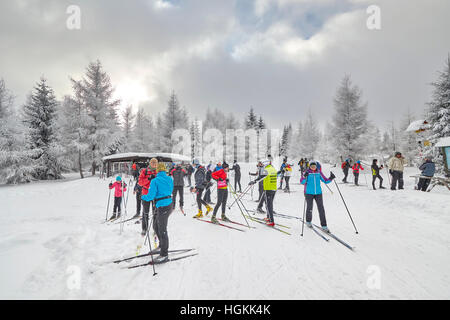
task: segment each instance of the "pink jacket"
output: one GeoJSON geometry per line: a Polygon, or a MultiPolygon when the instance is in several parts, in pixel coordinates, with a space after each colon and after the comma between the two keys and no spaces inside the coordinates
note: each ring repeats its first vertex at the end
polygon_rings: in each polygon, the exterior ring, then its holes
{"type": "Polygon", "coordinates": [[[109,188],[110,189],[115,188],[115,191],[114,196],[117,197],[122,197],[124,191],[125,193],[126,189],[126,183],[124,182],[120,183],[122,182],[115,181],[109,188]],[[123,186],[123,192],[122,189],[122,184],[123,186]]]}

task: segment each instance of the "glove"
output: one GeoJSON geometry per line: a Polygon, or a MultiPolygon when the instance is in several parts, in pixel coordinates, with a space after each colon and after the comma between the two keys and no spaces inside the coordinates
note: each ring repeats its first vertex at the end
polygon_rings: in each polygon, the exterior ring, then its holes
{"type": "Polygon", "coordinates": [[[331,172],[329,179],[330,180],[332,180],[336,178],[336,176],[331,172]]]}
{"type": "Polygon", "coordinates": [[[227,184],[229,182],[229,178],[227,178],[226,180],[227,184]]]}
{"type": "Polygon", "coordinates": [[[307,178],[309,174],[309,172],[305,172],[304,175],[305,178],[307,178]]]}
{"type": "Polygon", "coordinates": [[[109,183],[109,184],[110,189],[113,185],[112,183],[109,183]]]}
{"type": "Polygon", "coordinates": [[[257,182],[255,181],[251,181],[247,184],[249,185],[253,185],[257,182]]]}

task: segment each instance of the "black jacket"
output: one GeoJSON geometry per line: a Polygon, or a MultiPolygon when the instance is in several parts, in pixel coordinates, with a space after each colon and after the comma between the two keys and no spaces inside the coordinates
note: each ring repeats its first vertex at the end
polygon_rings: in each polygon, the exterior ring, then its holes
{"type": "Polygon", "coordinates": [[[230,170],[234,170],[235,172],[235,176],[241,176],[240,166],[239,166],[236,162],[230,170]]]}

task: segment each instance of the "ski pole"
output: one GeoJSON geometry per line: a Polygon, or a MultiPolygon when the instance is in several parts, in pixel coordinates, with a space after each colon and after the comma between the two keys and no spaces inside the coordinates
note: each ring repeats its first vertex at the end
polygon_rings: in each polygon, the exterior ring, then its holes
{"type": "MultiPolygon", "coordinates": [[[[149,237],[149,232],[151,225],[152,227],[154,214],[152,214],[150,224],[148,226],[146,236],[146,242],[148,239],[149,247],[149,251],[151,258],[153,270],[154,274],[152,275],[155,276],[157,274],[155,270],[155,267],[153,257],[151,245],[151,241],[149,237]]],[[[144,244],[145,246],[145,243],[144,244]]]]}
{"type": "Polygon", "coordinates": [[[332,195],[333,195],[333,192],[330,187],[326,184],[324,185],[328,188],[332,195]]]}
{"type": "MultiPolygon", "coordinates": [[[[240,199],[236,196],[233,188],[230,183],[230,185],[229,186],[232,192],[232,193],[235,198],[235,202],[238,201],[243,205],[240,199]]],[[[239,203],[237,204],[243,217],[247,224],[249,228],[251,228],[241,208],[240,209],[240,205],[239,203]]],[[[245,207],[244,208],[247,212],[248,215],[248,211],[245,208],[245,207]]]]}
{"type": "MultiPolygon", "coordinates": [[[[247,188],[243,190],[245,191],[241,193],[243,194],[237,196],[237,199],[235,196],[235,199],[233,203],[229,206],[228,205],[228,209],[232,209],[231,208],[238,199],[240,200],[246,193],[250,190],[251,186],[247,186],[247,188]]],[[[234,192],[234,188],[233,191],[231,192],[234,192]]],[[[231,185],[229,186],[231,187],[231,185]]],[[[229,189],[231,190],[231,188],[229,189]]]]}
{"type": "MultiPolygon", "coordinates": [[[[106,213],[105,221],[107,221],[107,218],[109,210],[110,199],[111,191],[113,189],[109,189],[108,201],[106,213]]],[[[111,181],[110,184],[112,183],[111,181]]]]}
{"type": "Polygon", "coordinates": [[[335,180],[334,180],[336,187],[339,193],[344,204],[349,216],[354,227],[356,232],[357,235],[358,233],[358,232],[351,215],[345,201],[339,188],[335,180]]]}
{"type": "Polygon", "coordinates": [[[302,231],[301,235],[303,238],[304,230],[304,223],[305,219],[306,203],[306,195],[304,198],[304,207],[303,212],[302,227],[302,231]]]}

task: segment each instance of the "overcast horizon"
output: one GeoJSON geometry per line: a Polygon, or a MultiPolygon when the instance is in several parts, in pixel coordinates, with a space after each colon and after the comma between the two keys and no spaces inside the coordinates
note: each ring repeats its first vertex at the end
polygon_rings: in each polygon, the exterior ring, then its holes
{"type": "Polygon", "coordinates": [[[384,131],[392,119],[398,124],[409,107],[416,119],[422,118],[426,103],[431,100],[431,82],[437,79],[437,72],[443,69],[450,50],[450,18],[450,2],[446,0],[418,1],[314,0],[183,1],[167,0],[111,1],[22,0],[0,2],[0,75],[16,98],[16,106],[23,104],[27,95],[42,75],[46,78],[59,99],[72,92],[69,78],[81,79],[89,62],[99,59],[117,90],[117,97],[123,99],[121,109],[131,103],[136,111],[140,105],[151,115],[165,110],[172,89],[177,93],[181,106],[185,106],[192,118],[204,119],[204,113],[208,107],[234,113],[240,121],[252,105],[258,115],[262,114],[269,126],[275,128],[302,120],[310,108],[322,127],[334,115],[333,98],[343,77],[348,73],[363,92],[363,101],[368,101],[368,118],[384,131]],[[366,11],[371,4],[381,8],[381,30],[368,30],[366,23],[370,15],[366,11]],[[70,30],[66,25],[71,14],[66,11],[71,4],[81,9],[80,29],[70,30]]]}

